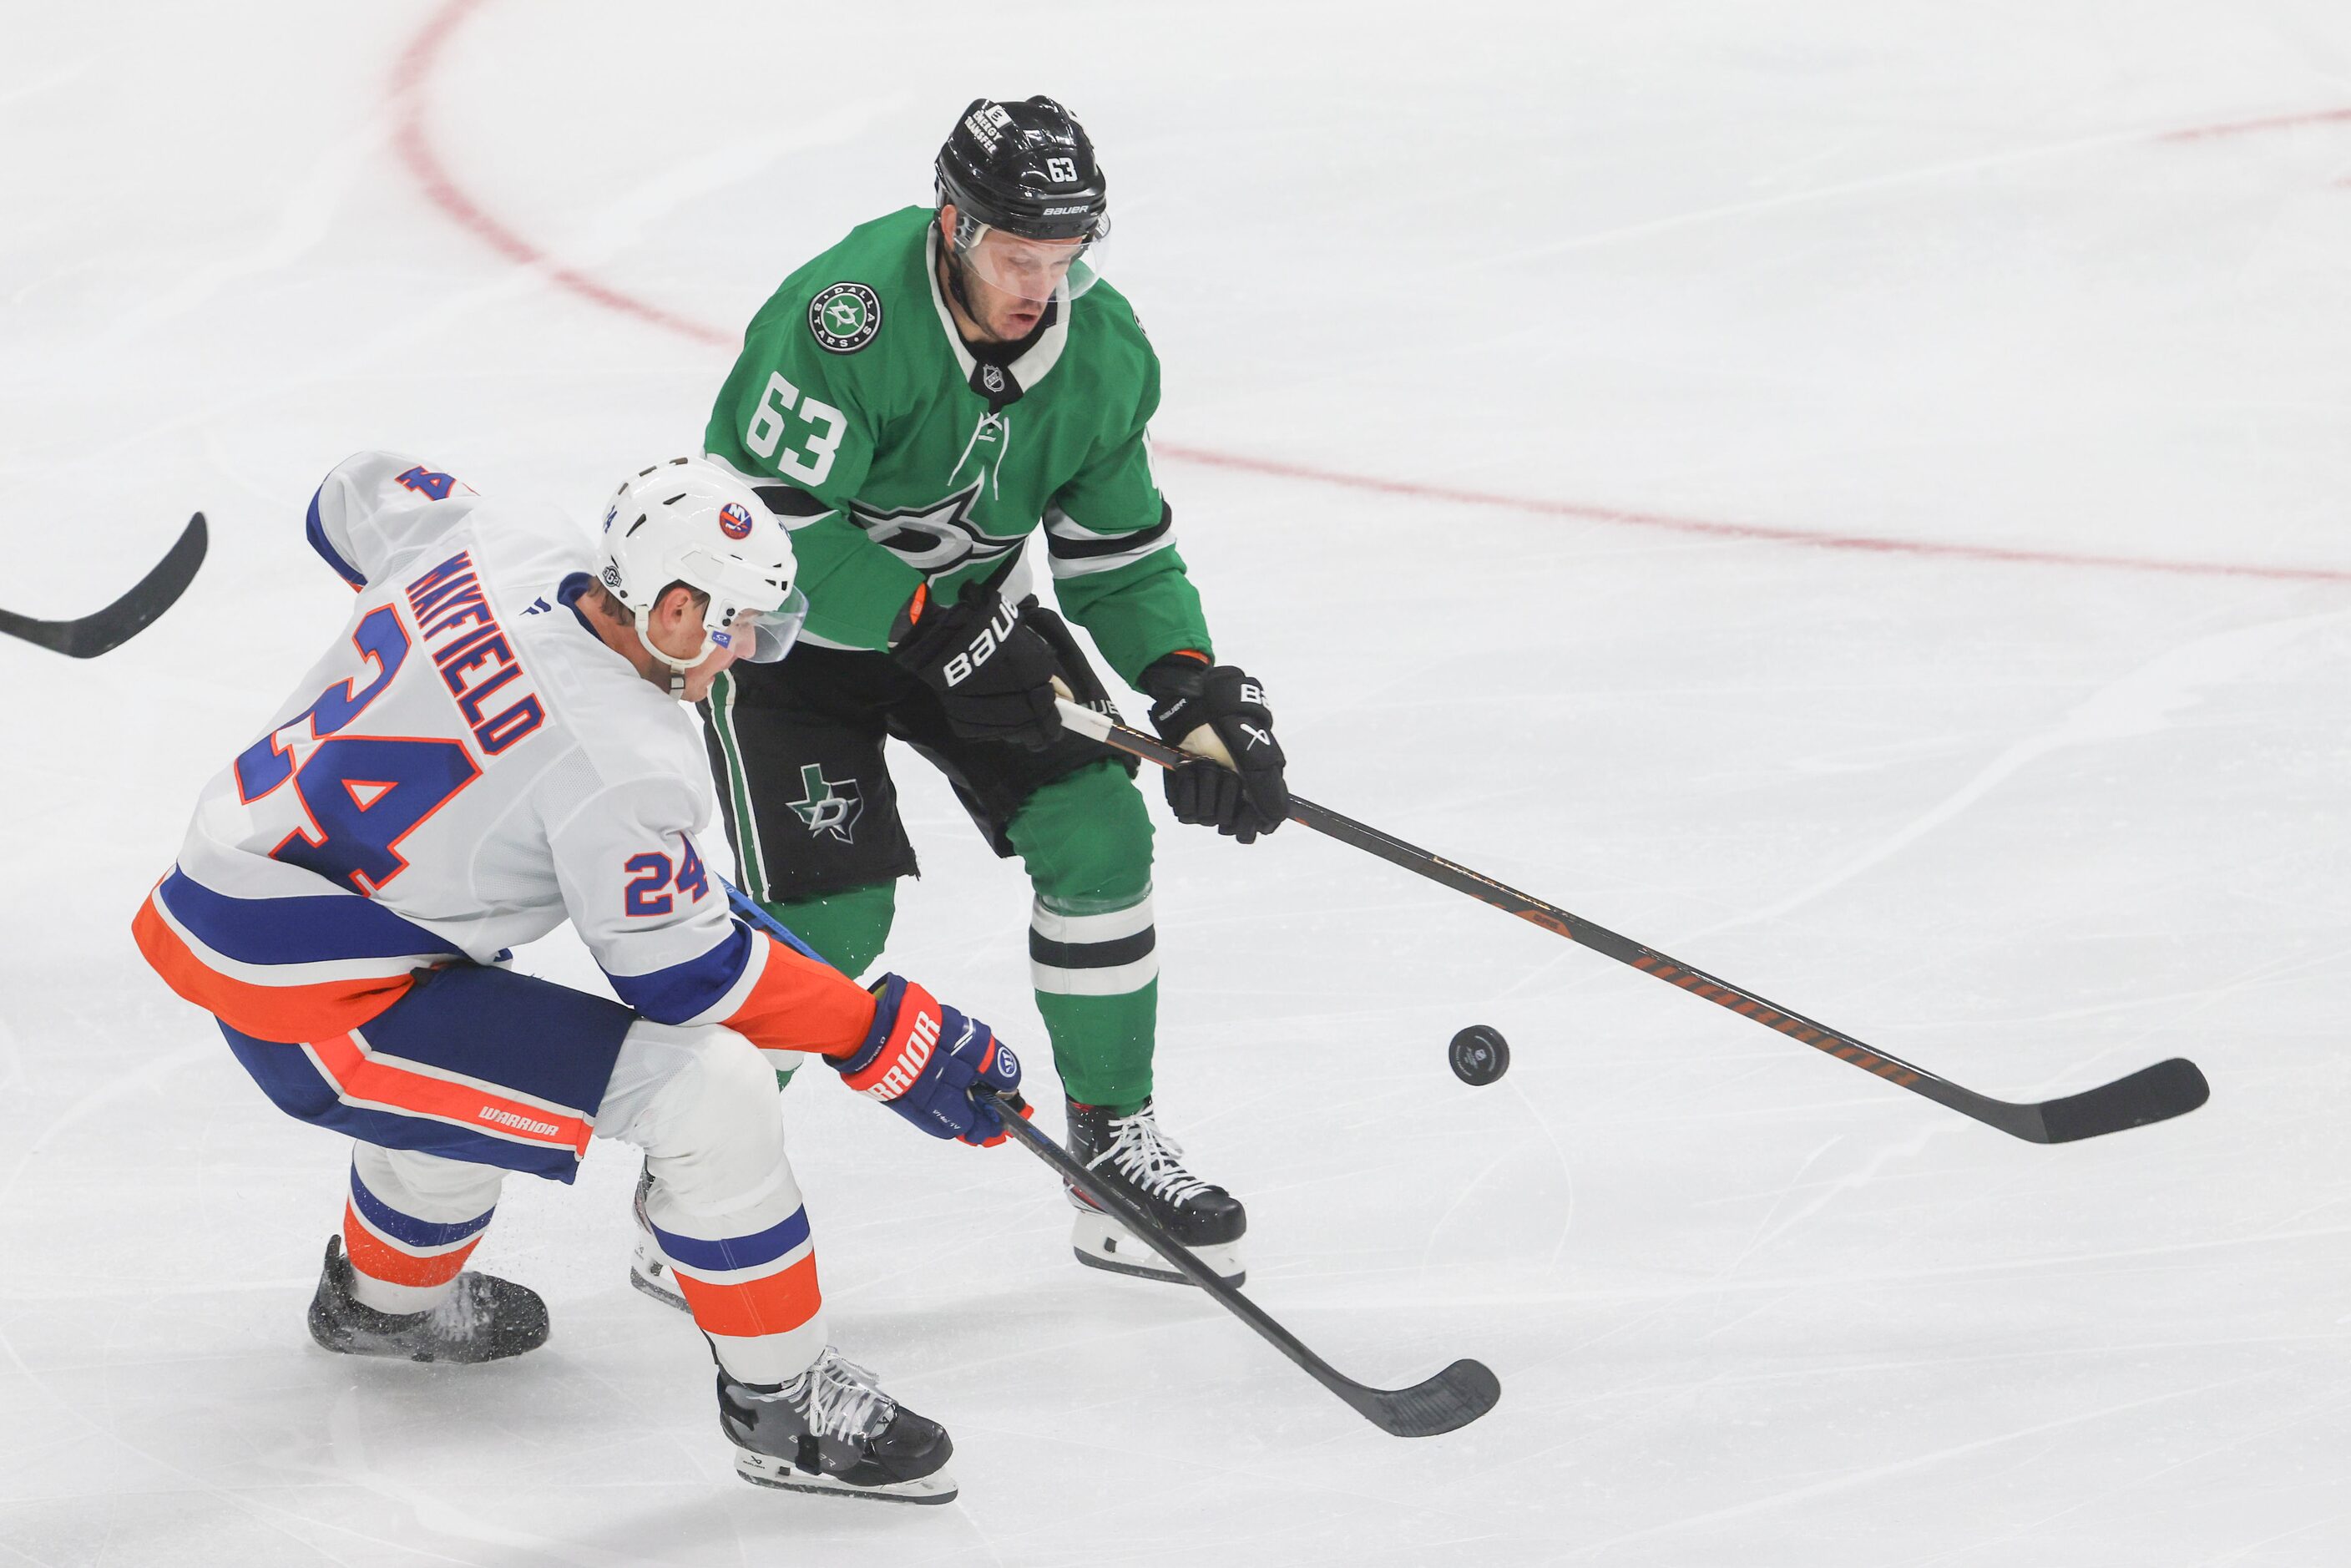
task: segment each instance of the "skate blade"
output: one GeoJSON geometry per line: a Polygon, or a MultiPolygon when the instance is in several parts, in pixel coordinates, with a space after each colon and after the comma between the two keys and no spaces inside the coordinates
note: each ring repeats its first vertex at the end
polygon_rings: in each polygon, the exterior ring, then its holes
{"type": "Polygon", "coordinates": [[[691,1309],[682,1293],[671,1286],[672,1271],[650,1238],[641,1237],[631,1266],[630,1282],[634,1289],[652,1299],[677,1311],[690,1314],[691,1309]]]}
{"type": "Polygon", "coordinates": [[[960,1491],[953,1477],[944,1470],[916,1479],[874,1487],[853,1486],[825,1474],[811,1475],[798,1469],[788,1461],[747,1451],[738,1451],[736,1466],[739,1477],[753,1484],[771,1489],[916,1505],[943,1505],[955,1500],[960,1491]]]}
{"type": "MultiPolygon", "coordinates": [[[[1188,1285],[1193,1282],[1169,1266],[1165,1260],[1117,1221],[1088,1208],[1077,1214],[1072,1229],[1072,1250],[1077,1261],[1090,1268],[1158,1281],[1188,1285]]],[[[1228,1285],[1238,1287],[1247,1282],[1239,1241],[1189,1249],[1193,1255],[1228,1285]]]]}

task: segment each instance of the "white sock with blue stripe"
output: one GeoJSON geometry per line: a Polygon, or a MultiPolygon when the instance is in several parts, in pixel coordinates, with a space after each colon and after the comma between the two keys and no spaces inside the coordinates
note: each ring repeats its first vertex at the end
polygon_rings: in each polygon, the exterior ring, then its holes
{"type": "Polygon", "coordinates": [[[411,1150],[389,1149],[363,1142],[355,1144],[344,1226],[345,1249],[353,1268],[351,1296],[361,1304],[387,1313],[405,1314],[430,1310],[447,1298],[465,1262],[492,1220],[504,1170],[411,1150]]]}

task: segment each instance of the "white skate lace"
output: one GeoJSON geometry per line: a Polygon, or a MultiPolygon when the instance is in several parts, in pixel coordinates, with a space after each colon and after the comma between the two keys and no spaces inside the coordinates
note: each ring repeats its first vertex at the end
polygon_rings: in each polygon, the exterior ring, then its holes
{"type": "Polygon", "coordinates": [[[1181,1147],[1159,1130],[1148,1106],[1126,1117],[1111,1119],[1113,1138],[1108,1146],[1087,1164],[1090,1170],[1107,1161],[1142,1191],[1175,1205],[1208,1189],[1214,1185],[1192,1175],[1181,1165],[1181,1147]]]}
{"type": "Polygon", "coordinates": [[[880,1389],[874,1374],[848,1360],[829,1345],[814,1364],[798,1377],[782,1385],[778,1396],[800,1409],[810,1432],[819,1437],[830,1436],[850,1442],[860,1442],[887,1426],[897,1411],[896,1403],[880,1389]]]}

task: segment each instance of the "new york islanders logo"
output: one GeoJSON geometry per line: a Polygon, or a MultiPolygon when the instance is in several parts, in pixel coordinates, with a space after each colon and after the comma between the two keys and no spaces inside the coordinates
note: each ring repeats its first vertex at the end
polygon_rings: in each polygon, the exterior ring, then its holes
{"type": "Polygon", "coordinates": [[[747,539],[753,529],[753,520],[748,511],[738,503],[728,502],[721,509],[718,518],[719,528],[728,538],[737,540],[747,539]]]}
{"type": "Polygon", "coordinates": [[[808,311],[810,331],[820,346],[831,352],[846,354],[856,351],[873,340],[882,323],[882,306],[876,292],[862,283],[841,281],[823,288],[812,298],[808,311]]]}

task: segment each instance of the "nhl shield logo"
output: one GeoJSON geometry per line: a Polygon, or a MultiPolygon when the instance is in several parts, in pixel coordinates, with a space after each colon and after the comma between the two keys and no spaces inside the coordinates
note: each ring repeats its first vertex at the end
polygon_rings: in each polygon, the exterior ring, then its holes
{"type": "Polygon", "coordinates": [[[753,520],[748,511],[738,503],[729,502],[722,507],[718,517],[719,528],[731,539],[741,540],[748,538],[753,529],[753,520]]]}
{"type": "Polygon", "coordinates": [[[1000,393],[1004,390],[1006,380],[1004,373],[1000,368],[993,364],[986,364],[981,369],[982,384],[989,394],[1000,393]]]}
{"type": "Polygon", "coordinates": [[[876,292],[864,284],[843,281],[826,287],[814,297],[808,310],[810,331],[821,347],[834,353],[852,353],[862,348],[873,339],[882,322],[882,306],[876,292]]]}

